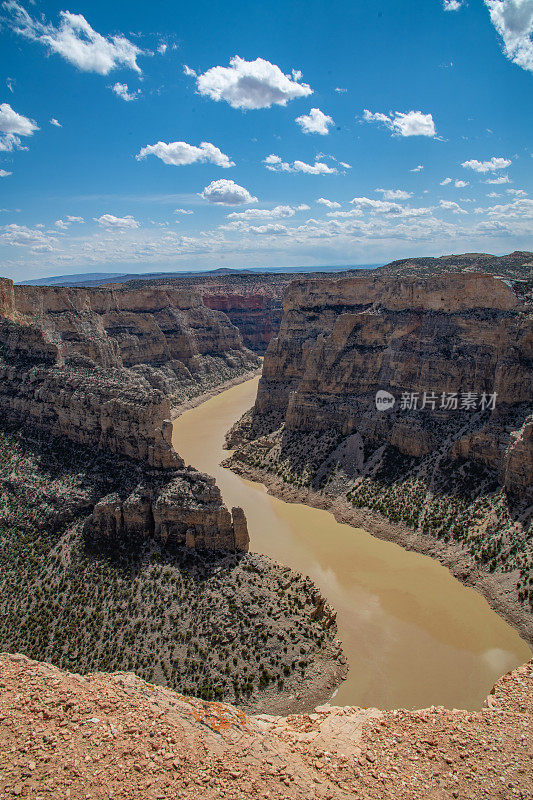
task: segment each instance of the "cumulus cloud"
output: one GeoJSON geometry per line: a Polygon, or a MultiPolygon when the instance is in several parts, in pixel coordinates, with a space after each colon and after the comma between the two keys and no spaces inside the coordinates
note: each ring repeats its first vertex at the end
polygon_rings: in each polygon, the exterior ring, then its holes
{"type": "Polygon", "coordinates": [[[454,182],[454,186],[457,188],[464,188],[469,185],[469,182],[468,181],[460,180],[455,180],[454,182]]]}
{"type": "Polygon", "coordinates": [[[63,230],[67,230],[72,223],[77,223],[84,224],[84,219],[80,216],[67,215],[66,220],[60,219],[56,220],[54,224],[58,229],[63,230]]]}
{"type": "Polygon", "coordinates": [[[316,133],[314,134],[327,135],[329,132],[329,127],[334,125],[334,120],[329,116],[325,114],[318,108],[312,108],[308,115],[301,115],[294,120],[299,124],[303,132],[307,134],[316,133]]]}
{"type": "Polygon", "coordinates": [[[487,161],[481,161],[474,159],[468,161],[462,162],[461,166],[475,171],[481,173],[494,172],[498,170],[505,169],[511,165],[511,160],[500,157],[493,157],[487,161]]]}
{"type": "Polygon", "coordinates": [[[388,189],[379,188],[374,191],[382,193],[384,200],[406,200],[412,197],[412,193],[399,189],[394,190],[388,189]]]}
{"type": "Polygon", "coordinates": [[[253,61],[247,61],[235,55],[230,61],[230,67],[216,66],[199,75],[188,67],[184,67],[185,73],[196,78],[197,89],[199,93],[216,101],[225,100],[231,107],[245,110],[265,108],[275,105],[285,106],[290,100],[311,95],[313,91],[308,84],[300,83],[301,77],[300,71],[293,71],[291,75],[284,74],[279,67],[264,59],[258,58],[253,61]]]}
{"type": "Polygon", "coordinates": [[[287,162],[283,162],[280,156],[271,154],[262,161],[268,170],[278,172],[299,172],[318,175],[321,174],[337,174],[338,170],[320,161],[316,161],[314,165],[298,160],[295,161],[291,164],[287,162]]]}
{"type": "Polygon", "coordinates": [[[35,122],[24,116],[15,112],[13,108],[7,103],[2,103],[0,106],[0,132],[8,134],[12,134],[20,136],[31,136],[35,131],[39,129],[35,122]]]}
{"type": "Polygon", "coordinates": [[[164,162],[165,164],[179,166],[188,165],[198,162],[203,163],[211,163],[223,168],[229,168],[235,166],[234,162],[218,148],[209,142],[202,142],[199,147],[183,142],[174,142],[166,143],[161,141],[156,144],[143,147],[136,156],[139,161],[149,155],[154,155],[164,162]]]}
{"type": "Polygon", "coordinates": [[[335,201],[332,201],[328,199],[324,198],[321,197],[316,200],[317,203],[325,206],[331,209],[336,209],[341,208],[341,204],[335,201]]]}
{"type": "Polygon", "coordinates": [[[97,223],[102,226],[109,229],[125,230],[130,229],[136,229],[140,227],[140,223],[130,215],[126,215],[125,217],[117,217],[111,214],[104,214],[97,218],[94,218],[97,223]]]}
{"type": "Polygon", "coordinates": [[[213,181],[198,195],[212,204],[227,205],[240,205],[253,203],[257,202],[257,197],[252,196],[248,190],[231,180],[223,179],[213,181]]]}
{"type": "Polygon", "coordinates": [[[492,23],[502,39],[503,52],[511,61],[526,70],[533,71],[533,0],[484,0],[488,9],[492,23]]]}
{"type": "Polygon", "coordinates": [[[54,242],[57,241],[53,237],[36,227],[32,229],[26,226],[13,223],[3,226],[0,236],[0,240],[2,243],[16,247],[27,247],[35,251],[50,252],[53,248],[54,242]]]}
{"type": "Polygon", "coordinates": [[[139,98],[140,94],[141,94],[140,90],[136,90],[130,91],[127,84],[118,82],[111,87],[114,93],[125,101],[128,102],[134,101],[139,98]]]}
{"type": "Polygon", "coordinates": [[[443,7],[445,11],[455,11],[461,8],[463,4],[463,0],[443,0],[443,7]]]}
{"type": "Polygon", "coordinates": [[[377,200],[365,197],[356,197],[349,202],[354,205],[355,209],[362,211],[370,211],[376,213],[393,214],[397,214],[401,213],[403,208],[400,204],[393,202],[386,202],[381,200],[377,200]]]}
{"type": "Polygon", "coordinates": [[[445,177],[440,183],[441,186],[444,186],[450,184],[452,181],[453,180],[449,177],[445,177]]]}
{"type": "Polygon", "coordinates": [[[487,209],[487,213],[492,216],[499,217],[533,218],[533,200],[529,199],[517,199],[511,203],[492,206],[487,209]]]}
{"type": "Polygon", "coordinates": [[[176,208],[173,213],[175,214],[190,215],[194,214],[194,211],[181,208],[176,208]]]}
{"type": "Polygon", "coordinates": [[[507,175],[501,175],[503,176],[499,176],[496,178],[491,178],[486,180],[485,183],[490,184],[496,184],[496,185],[509,183],[510,181],[509,176],[507,175]]]}
{"type": "Polygon", "coordinates": [[[383,124],[392,131],[394,135],[405,137],[412,136],[421,136],[436,137],[436,132],[435,125],[431,114],[424,114],[420,111],[398,112],[392,112],[388,115],[378,112],[374,113],[365,108],[363,115],[364,121],[372,123],[379,123],[383,124]]]}
{"type": "Polygon", "coordinates": [[[61,123],[55,118],[51,118],[49,122],[50,122],[50,124],[56,127],[62,127],[61,123]]]}
{"type": "Polygon", "coordinates": [[[422,171],[424,169],[423,165],[417,165],[416,167],[411,169],[410,171],[415,173],[418,172],[422,171]]]}
{"type": "Polygon", "coordinates": [[[18,113],[7,103],[2,103],[0,106],[0,151],[7,152],[11,152],[18,149],[20,150],[27,149],[22,143],[20,136],[31,136],[35,131],[39,129],[34,121],[18,113]]]}
{"type": "Polygon", "coordinates": [[[262,219],[285,218],[294,216],[296,210],[292,207],[287,205],[282,206],[280,205],[270,209],[248,209],[242,212],[233,212],[227,215],[227,218],[231,220],[251,220],[262,219]]]}
{"type": "Polygon", "coordinates": [[[0,177],[3,178],[12,175],[12,172],[4,170],[5,169],[0,169],[0,177]]]}
{"type": "Polygon", "coordinates": [[[68,11],[61,11],[59,26],[32,18],[21,5],[10,0],[3,5],[10,15],[9,24],[15,32],[30,40],[42,44],[49,52],[57,54],[81,70],[106,75],[112,70],[118,67],[129,68],[140,74],[141,70],[136,60],[143,51],[122,35],[104,36],[96,32],[82,14],[73,14],[68,11]]]}
{"type": "Polygon", "coordinates": [[[458,204],[456,202],[444,200],[440,200],[440,205],[444,210],[448,210],[454,213],[459,214],[466,214],[469,213],[465,210],[458,204]]]}

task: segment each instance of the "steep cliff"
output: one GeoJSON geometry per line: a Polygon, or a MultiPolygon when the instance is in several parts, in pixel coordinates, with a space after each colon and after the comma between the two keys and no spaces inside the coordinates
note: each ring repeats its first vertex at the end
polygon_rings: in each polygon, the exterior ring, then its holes
{"type": "Polygon", "coordinates": [[[232,464],[274,472],[288,483],[332,498],[341,498],[354,509],[370,510],[423,535],[461,544],[480,567],[500,578],[507,594],[528,606],[533,597],[530,589],[532,469],[533,332],[531,311],[507,283],[488,275],[465,273],[401,279],[370,277],[294,282],[285,293],[283,319],[279,335],[269,344],[254,409],[229,436],[232,446],[247,441],[234,456],[232,464]],[[388,404],[377,408],[376,393],[382,392],[388,404]]]}
{"type": "Polygon", "coordinates": [[[272,337],[277,334],[281,322],[282,314],[281,298],[273,297],[259,291],[247,294],[243,293],[212,291],[207,286],[203,296],[204,304],[209,308],[224,312],[241,333],[245,345],[256,352],[264,353],[272,337]]]}
{"type": "Polygon", "coordinates": [[[0,405],[4,425],[21,426],[38,436],[60,437],[140,462],[143,476],[139,484],[122,497],[115,494],[98,500],[85,528],[95,540],[128,541],[133,533],[199,548],[247,549],[248,539],[245,521],[239,508],[232,517],[212,479],[185,466],[171,444],[171,404],[257,365],[257,358],[244,347],[239,333],[224,315],[207,309],[196,294],[172,291],[126,291],[14,287],[9,280],[0,281],[0,405]]]}

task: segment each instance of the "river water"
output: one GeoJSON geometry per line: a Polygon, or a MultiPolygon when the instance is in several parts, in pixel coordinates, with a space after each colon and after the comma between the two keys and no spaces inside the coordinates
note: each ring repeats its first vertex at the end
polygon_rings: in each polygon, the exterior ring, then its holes
{"type": "Polygon", "coordinates": [[[229,454],[223,447],[225,433],[255,401],[258,378],[228,389],[174,420],[173,445],[187,463],[215,477],[227,506],[242,506],[247,516],[250,535],[250,550],[268,555],[278,562],[310,576],[337,612],[338,634],[349,664],[348,676],[334,696],[334,704],[388,708],[440,706],[479,709],[495,681],[505,672],[525,662],[531,655],[530,648],[507,623],[494,613],[480,594],[462,585],[438,562],[374,537],[363,530],[337,523],[329,512],[282,501],[268,495],[263,485],[242,479],[219,464],[229,454]]]}

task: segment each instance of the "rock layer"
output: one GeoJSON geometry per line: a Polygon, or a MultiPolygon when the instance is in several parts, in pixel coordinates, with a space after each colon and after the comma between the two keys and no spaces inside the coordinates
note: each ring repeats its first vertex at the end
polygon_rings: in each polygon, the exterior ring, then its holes
{"type": "Polygon", "coordinates": [[[436,537],[444,556],[447,542],[463,549],[470,573],[489,572],[501,590],[498,605],[512,620],[532,607],[531,567],[533,560],[531,505],[533,497],[533,332],[531,308],[509,283],[484,274],[456,273],[426,278],[361,277],[336,280],[295,281],[284,294],[284,314],[279,335],[271,341],[266,354],[255,406],[229,435],[228,446],[238,448],[229,462],[242,474],[273,473],[286,483],[322,496],[327,503],[381,515],[394,525],[421,538],[436,537]],[[384,411],[376,408],[376,395],[381,389],[395,400],[384,411]],[[456,407],[446,404],[455,393],[456,407]]]}
{"type": "Polygon", "coordinates": [[[6,423],[23,425],[39,434],[61,437],[141,462],[155,473],[128,498],[103,498],[95,507],[86,528],[96,538],[129,540],[133,532],[200,548],[246,549],[248,541],[246,525],[240,510],[236,512],[235,523],[212,479],[191,469],[185,471],[183,460],[171,447],[171,403],[195,393],[257,365],[257,358],[243,346],[240,334],[224,315],[206,308],[198,295],[188,292],[160,289],[129,291],[14,287],[11,281],[0,280],[0,404],[6,423]]]}

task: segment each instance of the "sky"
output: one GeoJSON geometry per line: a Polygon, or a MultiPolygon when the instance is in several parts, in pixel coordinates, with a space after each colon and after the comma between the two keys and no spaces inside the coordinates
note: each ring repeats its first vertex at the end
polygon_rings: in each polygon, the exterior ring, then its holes
{"type": "Polygon", "coordinates": [[[533,0],[290,0],[206,2],[83,2],[0,2],[0,274],[17,280],[91,272],[136,272],[245,267],[375,264],[409,256],[469,252],[503,253],[533,248],[533,0]]]}

